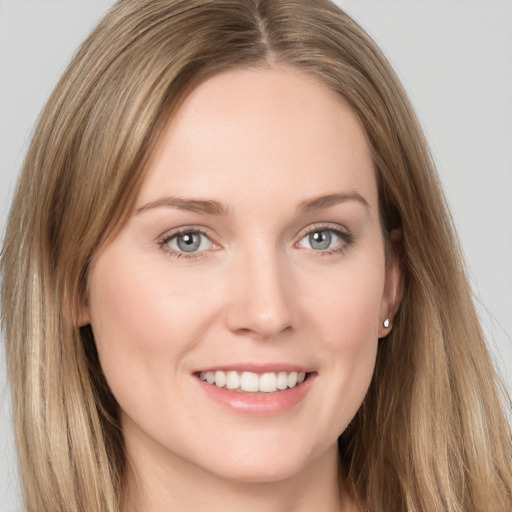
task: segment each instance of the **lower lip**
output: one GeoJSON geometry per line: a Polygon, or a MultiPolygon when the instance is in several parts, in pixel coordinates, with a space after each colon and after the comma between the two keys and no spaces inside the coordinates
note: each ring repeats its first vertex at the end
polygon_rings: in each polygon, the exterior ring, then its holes
{"type": "Polygon", "coordinates": [[[304,399],[311,388],[316,374],[308,374],[307,380],[296,386],[285,390],[268,393],[261,392],[255,393],[239,392],[218,387],[207,383],[196,377],[197,382],[208,396],[216,402],[229,409],[239,414],[250,416],[260,416],[275,415],[283,413],[291,409],[298,404],[304,399]]]}

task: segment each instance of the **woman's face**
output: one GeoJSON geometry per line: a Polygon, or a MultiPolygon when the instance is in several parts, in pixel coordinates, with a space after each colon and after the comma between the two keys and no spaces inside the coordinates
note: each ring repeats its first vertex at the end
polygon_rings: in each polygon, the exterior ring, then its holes
{"type": "Polygon", "coordinates": [[[395,263],[386,268],[375,172],[363,130],[348,105],[319,82],[293,69],[235,70],[216,75],[192,91],[173,118],[155,150],[132,216],[116,237],[99,250],[90,273],[90,292],[83,320],[91,322],[104,374],[119,405],[128,454],[137,464],[194,474],[206,473],[241,482],[273,481],[336,464],[336,441],[360,407],[372,377],[379,338],[387,333],[382,323],[394,311],[400,274],[395,263]]]}

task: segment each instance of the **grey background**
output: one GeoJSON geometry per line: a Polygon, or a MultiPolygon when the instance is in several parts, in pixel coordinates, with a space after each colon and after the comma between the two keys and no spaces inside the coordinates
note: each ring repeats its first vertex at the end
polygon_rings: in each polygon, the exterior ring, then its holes
{"type": "MultiPolygon", "coordinates": [[[[462,242],[479,312],[497,365],[512,393],[512,44],[512,0],[339,0],[340,4],[364,26],[382,47],[404,83],[416,108],[429,140],[462,242]]],[[[114,2],[110,0],[0,0],[0,229],[2,233],[15,182],[35,119],[52,88],[77,46],[103,14],[114,2]]],[[[3,357],[3,353],[0,357],[0,512],[14,511],[20,506],[3,357]]]]}

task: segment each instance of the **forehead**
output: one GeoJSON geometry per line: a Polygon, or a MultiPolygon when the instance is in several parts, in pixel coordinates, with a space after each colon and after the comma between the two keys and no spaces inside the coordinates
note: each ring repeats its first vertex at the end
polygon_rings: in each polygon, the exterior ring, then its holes
{"type": "Polygon", "coordinates": [[[172,118],[152,156],[147,176],[137,202],[139,206],[164,194],[214,198],[222,201],[239,199],[248,202],[264,198],[283,201],[283,191],[289,196],[312,196],[335,192],[364,192],[368,202],[377,202],[377,190],[372,159],[361,124],[346,101],[339,95],[327,88],[321,81],[292,68],[256,68],[225,71],[210,78],[191,91],[172,118]]]}

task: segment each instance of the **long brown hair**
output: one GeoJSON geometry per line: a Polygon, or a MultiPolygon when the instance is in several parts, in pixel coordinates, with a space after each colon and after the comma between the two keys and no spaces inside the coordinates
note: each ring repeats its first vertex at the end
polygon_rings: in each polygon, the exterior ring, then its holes
{"type": "Polygon", "coordinates": [[[512,442],[498,383],[474,309],[453,227],[422,131],[396,75],[369,36],[341,10],[327,0],[123,0],[117,3],[79,49],[44,109],[26,157],[9,218],[1,262],[3,325],[19,462],[27,512],[118,512],[126,463],[115,401],[101,373],[90,328],[79,328],[79,309],[86,299],[89,264],[99,245],[117,232],[129,216],[145,172],[147,159],[166,123],[188,90],[215,73],[235,67],[292,66],[316,77],[347,100],[364,127],[376,166],[382,222],[388,233],[399,226],[402,230],[401,259],[404,277],[403,300],[391,334],[380,345],[374,378],[364,403],[339,442],[342,478],[358,502],[372,512],[422,511],[509,512],[512,508],[512,442]]]}

